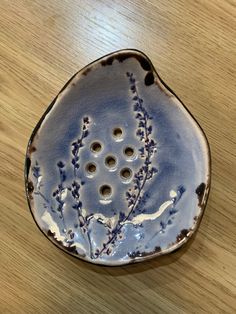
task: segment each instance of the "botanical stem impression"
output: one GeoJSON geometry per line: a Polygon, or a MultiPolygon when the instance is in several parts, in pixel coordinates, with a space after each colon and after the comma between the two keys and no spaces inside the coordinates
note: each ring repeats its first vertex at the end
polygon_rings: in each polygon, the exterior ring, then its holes
{"type": "Polygon", "coordinates": [[[128,72],[126,74],[129,80],[132,97],[133,103],[134,101],[133,109],[135,113],[135,117],[138,123],[136,134],[142,144],[141,148],[139,150],[140,156],[144,161],[142,166],[134,176],[133,187],[126,192],[126,197],[128,208],[128,213],[120,213],[118,221],[116,225],[113,229],[108,229],[108,241],[105,243],[103,243],[103,248],[99,251],[98,249],[95,254],[97,258],[98,257],[105,253],[109,255],[112,251],[112,247],[114,247],[116,241],[118,236],[122,238],[121,234],[123,226],[128,223],[131,223],[134,216],[142,213],[142,209],[148,196],[145,192],[144,188],[148,180],[151,180],[158,171],[155,167],[152,166],[152,156],[156,153],[157,149],[157,145],[153,138],[151,137],[152,133],[152,118],[144,107],[143,100],[139,95],[138,90],[136,86],[136,81],[133,74],[128,72]]]}
{"type": "MultiPolygon", "coordinates": [[[[73,170],[74,177],[72,182],[67,182],[66,165],[63,161],[57,161],[57,167],[59,175],[59,183],[52,195],[52,202],[50,202],[46,196],[41,192],[41,187],[43,187],[42,180],[42,175],[38,161],[36,161],[35,165],[32,169],[32,172],[37,182],[34,194],[39,196],[43,201],[44,208],[49,210],[53,215],[57,214],[62,223],[64,235],[60,235],[59,228],[53,228],[56,241],[63,241],[67,247],[72,247],[77,244],[74,240],[75,235],[72,229],[67,228],[64,216],[64,212],[66,204],[65,200],[69,193],[74,201],[72,206],[72,210],[76,210],[78,221],[74,226],[75,228],[80,227],[83,237],[87,239],[89,250],[92,258],[92,251],[89,226],[89,220],[87,219],[86,212],[83,210],[80,192],[81,188],[84,184],[84,182],[80,180],[78,173],[80,168],[79,155],[80,150],[84,145],[84,140],[89,134],[89,126],[90,122],[88,117],[84,117],[83,119],[81,136],[77,140],[72,143],[71,152],[72,157],[71,159],[71,163],[73,170]]],[[[46,222],[50,221],[49,225],[55,224],[53,218],[47,213],[41,217],[46,222]]]]}

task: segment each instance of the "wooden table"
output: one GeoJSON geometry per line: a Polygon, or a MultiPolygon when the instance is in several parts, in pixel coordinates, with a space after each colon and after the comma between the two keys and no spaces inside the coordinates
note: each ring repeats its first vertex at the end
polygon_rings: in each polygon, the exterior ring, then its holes
{"type": "Polygon", "coordinates": [[[236,313],[236,92],[235,70],[236,66],[236,0],[163,1],[53,0],[0,0],[0,75],[1,133],[0,137],[1,167],[0,258],[0,313],[196,313],[236,313]],[[211,146],[213,164],[211,193],[204,217],[196,237],[176,253],[139,264],[124,267],[110,268],[92,265],[74,258],[60,251],[45,238],[34,223],[25,200],[23,173],[26,145],[33,128],[53,98],[68,79],[79,69],[88,63],[110,52],[127,47],[142,50],[150,57],[163,80],[177,93],[205,130],[211,146]]]}

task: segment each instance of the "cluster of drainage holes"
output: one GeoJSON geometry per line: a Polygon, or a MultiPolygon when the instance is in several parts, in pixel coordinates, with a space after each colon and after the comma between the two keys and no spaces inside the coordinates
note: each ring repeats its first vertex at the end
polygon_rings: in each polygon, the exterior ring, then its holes
{"type": "MultiPolygon", "coordinates": [[[[117,159],[116,157],[112,155],[108,155],[107,157],[106,155],[104,162],[107,169],[111,170],[111,171],[116,169],[117,163],[117,159]]],[[[132,178],[132,171],[129,167],[125,167],[120,170],[119,174],[121,179],[124,184],[132,178]]],[[[100,187],[99,190],[100,195],[104,198],[109,198],[112,194],[112,187],[106,184],[100,187]]],[[[132,161],[135,157],[135,151],[133,147],[131,146],[125,146],[123,153],[127,160],[132,161]]],[[[96,173],[97,169],[97,165],[93,162],[89,162],[86,166],[85,170],[86,170],[87,174],[89,177],[93,177],[96,173]]],[[[102,145],[100,142],[96,141],[91,144],[90,148],[92,152],[96,155],[98,155],[102,150],[102,145]]],[[[119,141],[123,139],[123,130],[120,128],[114,128],[112,134],[113,136],[116,141],[119,141]]]]}

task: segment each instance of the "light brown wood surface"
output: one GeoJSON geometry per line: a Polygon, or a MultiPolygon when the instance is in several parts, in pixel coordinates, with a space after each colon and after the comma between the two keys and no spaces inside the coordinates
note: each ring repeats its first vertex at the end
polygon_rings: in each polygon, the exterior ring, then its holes
{"type": "Polygon", "coordinates": [[[236,313],[236,120],[236,0],[149,1],[63,0],[0,0],[0,103],[1,107],[0,148],[1,175],[0,246],[0,313],[215,313],[236,313]],[[198,120],[208,136],[212,153],[212,186],[209,200],[198,234],[185,247],[173,254],[142,263],[123,267],[110,268],[92,265],[74,258],[59,250],[48,241],[38,229],[32,218],[25,199],[23,173],[26,145],[33,128],[51,101],[65,83],[76,71],[90,62],[108,53],[123,48],[136,48],[145,52],[151,59],[161,77],[183,101],[198,120]]]}

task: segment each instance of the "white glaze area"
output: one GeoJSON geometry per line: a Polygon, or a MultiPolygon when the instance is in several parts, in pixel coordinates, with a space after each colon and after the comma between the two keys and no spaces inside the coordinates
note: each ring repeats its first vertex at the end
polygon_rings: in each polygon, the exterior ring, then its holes
{"type": "MultiPolygon", "coordinates": [[[[138,225],[142,223],[147,220],[154,220],[161,216],[170,206],[174,204],[174,199],[173,199],[165,202],[161,205],[157,211],[157,212],[150,214],[140,214],[135,217],[131,220],[128,220],[121,224],[129,224],[138,225]]],[[[177,193],[175,191],[171,190],[170,195],[172,198],[176,197],[177,193]]]]}

